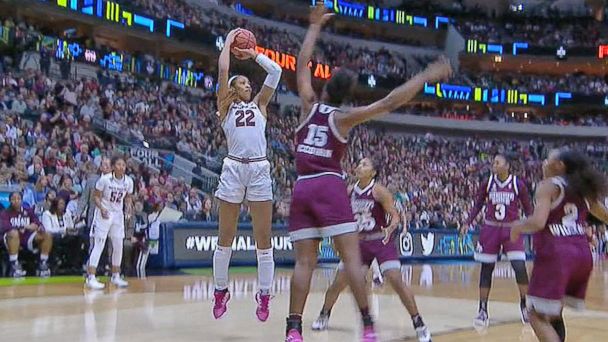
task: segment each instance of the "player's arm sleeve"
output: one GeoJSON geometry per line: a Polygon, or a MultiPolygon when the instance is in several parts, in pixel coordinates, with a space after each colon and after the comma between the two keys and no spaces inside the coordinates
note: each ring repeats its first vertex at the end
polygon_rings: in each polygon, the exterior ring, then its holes
{"type": "Polygon", "coordinates": [[[519,199],[526,217],[530,217],[532,214],[534,210],[531,200],[530,194],[528,188],[523,180],[519,179],[521,180],[518,180],[519,194],[519,199]]]}
{"type": "Polygon", "coordinates": [[[469,213],[468,218],[466,224],[467,226],[473,223],[473,222],[478,215],[482,208],[484,204],[485,200],[487,196],[487,183],[480,183],[478,191],[476,197],[474,201],[474,204],[469,213]]]}
{"type": "Polygon", "coordinates": [[[264,54],[258,54],[255,60],[267,73],[267,75],[263,86],[261,90],[254,100],[258,105],[263,115],[267,117],[266,107],[270,102],[275,91],[278,86],[282,73],[282,69],[279,65],[264,54]]]}

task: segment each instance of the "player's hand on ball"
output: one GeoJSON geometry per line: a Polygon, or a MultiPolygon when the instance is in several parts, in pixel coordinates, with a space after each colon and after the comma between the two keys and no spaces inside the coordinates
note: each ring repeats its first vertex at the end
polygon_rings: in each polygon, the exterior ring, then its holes
{"type": "Polygon", "coordinates": [[[234,49],[233,47],[233,52],[236,58],[243,60],[250,59],[254,59],[256,58],[258,54],[253,48],[247,49],[243,49],[236,47],[234,49]]]}
{"type": "Polygon", "coordinates": [[[234,29],[229,32],[226,38],[225,45],[226,47],[230,48],[232,44],[234,41],[236,34],[239,32],[240,28],[236,28],[238,29],[234,29]]]}
{"type": "Polygon", "coordinates": [[[312,11],[309,18],[311,26],[313,24],[314,24],[323,26],[326,22],[334,16],[334,14],[333,13],[329,13],[327,9],[324,5],[324,1],[319,1],[312,11]]]}

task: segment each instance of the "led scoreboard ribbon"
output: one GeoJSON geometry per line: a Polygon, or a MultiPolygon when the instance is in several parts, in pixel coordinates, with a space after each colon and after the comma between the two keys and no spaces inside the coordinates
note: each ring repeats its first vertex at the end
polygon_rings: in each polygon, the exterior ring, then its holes
{"type": "Polygon", "coordinates": [[[586,95],[569,92],[558,92],[547,94],[543,94],[523,92],[516,89],[506,89],[475,87],[470,86],[441,83],[437,83],[433,84],[425,83],[423,94],[445,100],[477,102],[482,103],[514,105],[546,106],[551,105],[557,107],[570,104],[586,104],[600,106],[608,106],[608,96],[600,95],[586,95]]]}
{"type": "Polygon", "coordinates": [[[162,20],[156,19],[131,11],[115,2],[104,0],[38,0],[41,2],[49,3],[64,8],[84,14],[104,19],[107,21],[121,24],[130,27],[140,26],[153,33],[158,32],[164,33],[168,38],[172,37],[173,30],[177,29],[181,30],[185,30],[185,25],[178,21],[171,19],[162,20]]]}
{"type": "Polygon", "coordinates": [[[65,40],[46,36],[41,39],[40,45],[54,51],[54,57],[59,60],[74,60],[85,63],[96,65],[104,69],[120,72],[130,72],[141,75],[148,76],[154,76],[164,80],[171,81],[176,84],[188,87],[197,87],[201,88],[212,89],[214,81],[213,77],[204,73],[201,71],[158,62],[145,57],[138,57],[114,51],[109,51],[103,52],[99,50],[89,49],[77,42],[72,42],[65,40]]]}
{"type": "MultiPolygon", "coordinates": [[[[345,16],[370,20],[380,22],[393,23],[401,25],[414,26],[438,29],[447,27],[451,19],[441,16],[437,16],[430,20],[426,17],[411,15],[404,11],[391,8],[386,8],[342,0],[324,1],[326,7],[337,14],[345,16]]],[[[316,5],[317,0],[311,0],[312,6],[316,5]]]]}

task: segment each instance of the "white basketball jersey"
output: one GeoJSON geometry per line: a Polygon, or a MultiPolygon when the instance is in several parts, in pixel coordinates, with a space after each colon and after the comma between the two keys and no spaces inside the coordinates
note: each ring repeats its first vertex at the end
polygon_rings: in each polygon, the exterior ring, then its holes
{"type": "Polygon", "coordinates": [[[117,213],[122,213],[124,206],[124,199],[127,194],[133,194],[134,185],[132,179],[125,174],[121,180],[114,177],[114,173],[112,173],[101,176],[97,182],[95,187],[97,190],[102,192],[102,206],[110,212],[117,213]]]}
{"type": "Polygon", "coordinates": [[[266,119],[262,114],[257,105],[253,102],[241,102],[239,103],[233,103],[230,107],[222,126],[227,139],[228,149],[229,155],[240,158],[254,158],[265,157],[267,145],[265,134],[266,124],[266,119]]]}

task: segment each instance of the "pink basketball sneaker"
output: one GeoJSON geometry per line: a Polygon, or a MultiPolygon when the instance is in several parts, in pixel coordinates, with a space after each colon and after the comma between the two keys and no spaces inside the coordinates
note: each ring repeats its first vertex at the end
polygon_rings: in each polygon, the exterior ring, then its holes
{"type": "Polygon", "coordinates": [[[270,313],[269,310],[269,304],[271,297],[269,294],[264,294],[263,295],[261,291],[256,294],[256,301],[258,304],[256,311],[256,315],[259,320],[259,321],[264,322],[268,319],[270,313]]]}
{"type": "Polygon", "coordinates": [[[226,313],[227,309],[227,304],[230,299],[230,294],[228,291],[224,291],[218,290],[216,289],[214,293],[214,301],[213,314],[216,320],[220,318],[226,313]]]}
{"type": "Polygon", "coordinates": [[[377,342],[377,337],[373,326],[367,326],[369,327],[364,327],[363,334],[361,340],[361,342],[377,342]]]}
{"type": "Polygon", "coordinates": [[[286,337],[285,342],[303,342],[303,338],[299,331],[295,329],[291,329],[288,333],[286,337]]]}

